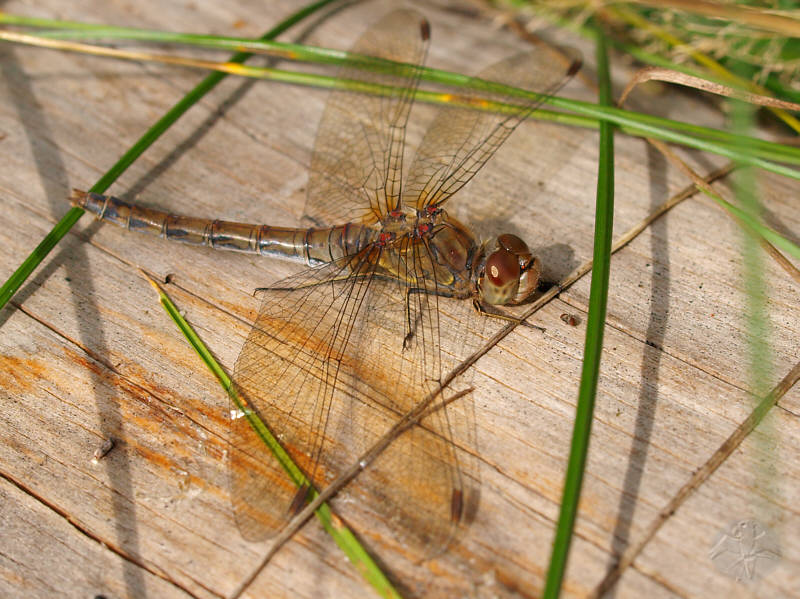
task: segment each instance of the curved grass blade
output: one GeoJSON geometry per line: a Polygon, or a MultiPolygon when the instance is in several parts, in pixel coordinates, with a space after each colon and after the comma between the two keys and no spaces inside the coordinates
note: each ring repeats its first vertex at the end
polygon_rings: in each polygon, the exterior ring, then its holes
{"type": "MultiPolygon", "coordinates": [[[[798,95],[771,71],[768,75],[763,86],[726,68],[725,64],[730,60],[736,66],[736,58],[728,57],[721,62],[698,50],[695,44],[685,42],[644,17],[640,9],[618,6],[603,6],[603,15],[612,22],[615,18],[639,31],[645,31],[674,48],[681,47],[692,57],[695,63],[680,63],[618,38],[611,37],[607,41],[615,48],[646,64],[672,69],[688,75],[728,84],[732,83],[743,90],[798,101],[798,95]]],[[[788,17],[770,13],[750,11],[748,20],[755,19],[760,23],[755,28],[764,31],[772,31],[776,36],[788,32],[787,25],[794,29],[785,40],[788,46],[797,29],[797,22],[788,17]],[[780,26],[772,27],[765,23],[774,19],[780,26]]],[[[572,30],[593,41],[599,33],[591,23],[579,23],[560,14],[556,11],[541,13],[545,18],[556,25],[572,30]]],[[[716,4],[712,10],[719,19],[718,31],[723,31],[726,23],[744,25],[732,16],[738,9],[732,4],[716,4]]],[[[800,131],[800,123],[793,115],[777,108],[774,114],[796,132],[800,131]]],[[[757,52],[762,57],[778,55],[774,52],[757,52]]],[[[692,5],[691,10],[696,10],[699,5],[692,5]]],[[[792,60],[786,56],[786,61],[792,60]]]]}
{"type": "MultiPolygon", "coordinates": [[[[558,597],[565,570],[575,522],[585,466],[588,453],[595,396],[597,387],[605,321],[610,269],[613,221],[614,180],[613,157],[613,125],[604,121],[600,125],[600,139],[593,268],[591,283],[585,347],[573,433],[559,516],[543,598],[554,599],[558,597]]],[[[604,35],[597,38],[597,68],[599,84],[599,102],[603,105],[611,104],[611,87],[607,54],[604,35]]]]}
{"type": "MultiPolygon", "coordinates": [[[[371,70],[383,70],[397,68],[397,62],[325,48],[265,40],[196,34],[178,33],[24,17],[0,13],[0,23],[38,27],[48,27],[55,30],[40,32],[35,36],[6,31],[0,33],[0,37],[12,41],[56,47],[57,39],[95,39],[102,37],[118,40],[135,40],[153,42],[164,42],[217,49],[233,49],[266,54],[287,59],[371,70]]],[[[751,137],[741,139],[730,133],[634,112],[565,99],[551,98],[551,104],[597,119],[610,119],[624,130],[638,124],[658,129],[682,131],[693,136],[719,142],[754,158],[800,164],[800,149],[751,137]]],[[[222,71],[239,75],[328,88],[337,86],[336,79],[267,68],[239,67],[226,62],[209,61],[123,50],[93,45],[64,43],[60,48],[135,60],[148,60],[222,71]]],[[[435,83],[469,88],[476,80],[461,74],[425,67],[421,73],[421,79],[435,83]]],[[[531,92],[497,84],[490,89],[505,94],[529,97],[531,92]]],[[[647,129],[646,134],[673,142],[691,146],[691,139],[658,136],[658,131],[647,129]]],[[[420,99],[431,102],[443,102],[442,94],[434,94],[420,99]]],[[[582,33],[596,37],[595,29],[584,27],[582,33]]],[[[391,89],[382,92],[377,85],[370,93],[390,93],[391,89]]],[[[341,80],[338,85],[354,86],[341,80]]],[[[698,148],[718,153],[714,148],[698,148]]],[[[693,72],[694,76],[702,77],[702,73],[693,72]]],[[[730,158],[740,158],[723,154],[730,158]]]]}
{"type": "MultiPolygon", "coordinates": [[[[259,417],[238,395],[230,378],[213,356],[191,326],[183,317],[169,297],[159,285],[144,272],[140,271],[155,289],[159,297],[159,302],[207,367],[218,380],[238,410],[242,412],[258,436],[278,461],[287,474],[298,487],[305,486],[309,487],[308,500],[316,499],[318,494],[309,481],[259,417]]],[[[383,597],[399,599],[399,594],[355,536],[331,510],[327,504],[323,502],[315,512],[323,527],[369,584],[383,597]]]]}
{"type": "MultiPolygon", "coordinates": [[[[215,72],[210,74],[185,96],[147,131],[88,191],[102,193],[165,131],[193,105],[225,77],[223,73],[215,72]]],[[[0,288],[0,309],[2,309],[28,277],[85,212],[82,208],[72,207],[62,218],[0,288]]],[[[300,21],[334,0],[319,0],[298,11],[262,36],[266,39],[273,38],[300,21]]],[[[237,53],[228,62],[233,63],[242,63],[251,56],[246,53],[237,53]]]]}
{"type": "MultiPolygon", "coordinates": [[[[183,42],[192,45],[216,48],[243,48],[294,60],[312,61],[322,64],[347,65],[366,70],[383,70],[396,68],[396,62],[318,47],[246,39],[195,34],[182,34],[78,23],[24,18],[0,13],[0,22],[56,25],[61,23],[75,29],[45,32],[36,36],[0,30],[0,39],[48,47],[132,60],[145,60],[212,70],[256,78],[326,88],[347,89],[369,93],[390,94],[394,90],[316,74],[302,73],[269,68],[257,68],[234,63],[156,54],[57,40],[52,37],[95,38],[100,32],[119,39],[183,42]]],[[[596,120],[611,120],[624,133],[655,138],[718,154],[786,176],[800,179],[800,171],[776,163],[800,164],[800,149],[751,137],[743,137],[726,132],[654,116],[562,98],[547,98],[548,103],[590,118],[582,121],[578,118],[539,110],[534,117],[596,127],[596,120]]],[[[460,74],[425,67],[420,74],[423,80],[470,89],[476,80],[460,74]]],[[[417,100],[435,103],[458,103],[458,96],[420,90],[417,100]]],[[[513,96],[530,97],[532,92],[498,84],[480,82],[481,87],[513,96]]],[[[502,105],[484,103],[479,109],[503,111],[502,105]]]]}
{"type": "MultiPolygon", "coordinates": [[[[682,122],[617,108],[553,96],[545,99],[548,104],[580,113],[573,115],[539,109],[533,114],[533,118],[596,128],[597,122],[603,120],[616,124],[622,132],[632,135],[657,139],[718,154],[742,163],[796,179],[800,179],[800,170],[786,166],[777,162],[800,165],[800,149],[785,145],[682,122]]],[[[132,60],[146,60],[205,69],[242,76],[331,89],[346,89],[351,91],[384,95],[391,95],[395,90],[388,86],[373,85],[324,75],[248,66],[233,62],[219,62],[167,55],[156,55],[91,45],[57,41],[13,32],[0,32],[0,39],[35,45],[132,60]]],[[[515,107],[495,102],[476,102],[474,96],[418,90],[416,100],[431,103],[462,104],[476,109],[501,112],[513,111],[515,107]]],[[[429,80],[450,85],[463,85],[469,89],[477,80],[461,80],[461,75],[430,69],[423,74],[429,80]]],[[[480,82],[485,88],[523,97],[532,93],[527,91],[488,82],[480,82]]],[[[753,227],[758,229],[758,223],[753,222],[753,227]]],[[[779,235],[773,231],[769,235],[779,235]]]]}
{"type": "MultiPolygon", "coordinates": [[[[710,72],[721,78],[727,83],[733,84],[745,90],[763,94],[769,94],[768,90],[750,81],[731,72],[720,63],[709,56],[695,49],[689,49],[689,54],[694,61],[710,70],[710,72]]],[[[606,9],[621,19],[649,33],[674,47],[687,48],[687,44],[673,35],[645,19],[635,11],[619,6],[606,9]]],[[[769,110],[796,132],[800,134],[800,122],[792,115],[782,109],[776,108],[769,108],[769,110]]]]}
{"type": "MultiPolygon", "coordinates": [[[[770,289],[765,275],[764,256],[758,237],[745,229],[740,240],[744,267],[740,275],[743,280],[746,293],[744,312],[747,345],[746,366],[754,411],[758,410],[763,397],[768,396],[775,370],[771,337],[768,302],[770,289]]],[[[752,168],[738,169],[733,181],[736,198],[744,212],[751,214],[763,213],[763,209],[757,193],[757,180],[752,168]]],[[[777,494],[774,469],[760,467],[757,461],[749,459],[750,471],[759,493],[777,494]]],[[[751,105],[735,100],[728,100],[731,106],[732,126],[739,131],[752,130],[755,113],[751,105]]],[[[768,451],[779,442],[774,420],[768,419],[760,424],[758,434],[752,437],[760,451],[768,451]]],[[[771,517],[767,504],[755,495],[748,502],[756,517],[763,520],[771,517]]]]}

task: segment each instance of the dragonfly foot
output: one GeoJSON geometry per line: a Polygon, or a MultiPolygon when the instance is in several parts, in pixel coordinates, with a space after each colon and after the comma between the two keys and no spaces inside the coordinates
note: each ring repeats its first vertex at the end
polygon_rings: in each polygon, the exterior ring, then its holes
{"type": "Polygon", "coordinates": [[[404,338],[403,343],[403,350],[407,350],[410,345],[411,341],[414,336],[413,332],[409,332],[404,338]]]}

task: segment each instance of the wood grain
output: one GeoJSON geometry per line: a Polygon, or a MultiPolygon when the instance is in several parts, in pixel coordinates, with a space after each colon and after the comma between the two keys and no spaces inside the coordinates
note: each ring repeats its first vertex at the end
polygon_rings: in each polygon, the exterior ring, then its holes
{"type": "MultiPolygon", "coordinates": [[[[6,596],[225,597],[249,573],[269,547],[243,541],[230,514],[225,467],[227,399],[159,306],[137,267],[170,282],[165,288],[221,363],[230,371],[259,305],[251,293],[294,269],[254,257],[201,250],[134,235],[84,218],[0,314],[0,390],[4,406],[0,419],[0,593],[6,596]],[[94,466],[92,452],[109,436],[118,441],[111,453],[94,466]]],[[[563,597],[582,597],[593,594],[626,548],[643,542],[643,549],[606,595],[610,597],[800,596],[800,515],[797,508],[800,394],[793,387],[755,432],[649,537],[661,511],[755,406],[749,390],[740,233],[730,219],[707,200],[691,198],[662,217],[614,257],[602,371],[589,465],[563,597]],[[781,560],[763,579],[743,585],[717,571],[708,555],[716,534],[732,521],[755,517],[780,536],[781,560]]],[[[407,597],[537,597],[542,590],[560,497],[580,372],[589,281],[588,275],[530,318],[546,332],[519,327],[475,364],[473,378],[482,484],[479,514],[461,543],[437,559],[419,563],[378,530],[358,528],[360,513],[344,514],[407,597]],[[576,328],[560,320],[565,311],[579,316],[576,328]]],[[[0,277],[6,278],[64,212],[71,187],[87,188],[159,117],[203,76],[197,72],[0,45],[0,196],[7,226],[0,229],[0,277]]],[[[302,215],[311,150],[326,91],[229,79],[187,114],[109,190],[154,207],[212,218],[297,226],[302,215]]],[[[477,179],[454,199],[453,212],[485,236],[508,231],[528,240],[545,264],[545,278],[557,280],[591,257],[597,141],[595,132],[531,123],[521,126],[477,179]]],[[[76,6],[45,0],[33,7],[15,0],[2,5],[6,12],[155,28],[256,36],[299,6],[291,1],[212,3],[86,2],[76,6]]],[[[362,597],[372,592],[315,522],[282,548],[247,591],[249,597],[362,597]]],[[[471,74],[527,45],[458,2],[419,5],[433,23],[429,65],[471,74]]],[[[615,229],[620,235],[688,183],[642,140],[618,137],[615,229]]],[[[799,362],[798,290],[779,268],[764,259],[774,385],[799,362]]],[[[388,1],[349,5],[282,38],[343,49],[392,6],[388,1]]],[[[797,182],[759,173],[759,188],[769,224],[797,242],[800,237],[797,182]]],[[[723,127],[721,113],[688,94],[636,94],[629,101],[632,108],[723,127]]],[[[703,175],[723,163],[717,157],[678,150],[703,175]]],[[[420,138],[431,112],[423,107],[412,112],[411,138],[420,138]]],[[[575,81],[563,93],[590,100],[591,92],[575,81]]],[[[614,75],[620,90],[629,74],[617,63],[614,75]]],[[[592,47],[570,38],[583,49],[591,75],[592,47]]],[[[716,187],[731,198],[727,180],[716,187]]]]}

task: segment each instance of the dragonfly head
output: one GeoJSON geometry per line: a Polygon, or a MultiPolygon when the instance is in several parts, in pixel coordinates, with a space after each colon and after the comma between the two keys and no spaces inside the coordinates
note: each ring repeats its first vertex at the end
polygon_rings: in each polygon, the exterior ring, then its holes
{"type": "Polygon", "coordinates": [[[541,271],[541,261],[533,257],[527,245],[517,236],[510,234],[503,234],[496,239],[482,266],[478,272],[477,280],[478,294],[480,299],[491,305],[515,305],[525,302],[536,291],[541,271]]]}

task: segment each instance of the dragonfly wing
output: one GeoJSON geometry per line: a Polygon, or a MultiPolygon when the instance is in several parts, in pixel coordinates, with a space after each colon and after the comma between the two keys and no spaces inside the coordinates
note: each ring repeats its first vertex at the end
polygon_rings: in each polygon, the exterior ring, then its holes
{"type": "MultiPolygon", "coordinates": [[[[370,246],[347,264],[346,259],[289,279],[265,291],[260,314],[237,361],[234,377],[238,391],[317,488],[323,488],[355,462],[426,396],[436,392],[446,375],[481,338],[478,330],[466,325],[484,325],[464,300],[433,295],[433,283],[385,276],[387,263],[395,273],[430,272],[432,258],[424,244],[418,243],[405,254],[370,246]]],[[[388,448],[332,501],[335,509],[352,516],[354,503],[360,513],[378,513],[368,527],[383,526],[418,555],[433,555],[446,547],[460,527],[478,485],[474,456],[474,420],[471,396],[465,396],[425,416],[421,422],[392,441],[388,448]]],[[[297,491],[244,418],[233,419],[230,461],[231,488],[237,523],[246,539],[259,540],[277,531],[291,514],[297,491]]],[[[436,396],[435,404],[459,391],[458,381],[436,396]]]]}
{"type": "MultiPolygon", "coordinates": [[[[360,337],[359,355],[364,356],[365,364],[356,382],[359,397],[374,397],[373,405],[380,405],[384,415],[381,428],[365,427],[357,436],[365,447],[370,447],[393,422],[416,407],[427,397],[434,395],[433,405],[440,405],[467,389],[468,383],[460,377],[448,382],[448,376],[482,341],[484,320],[476,315],[470,303],[462,298],[441,296],[435,280],[414,278],[415,273],[434,272],[432,253],[425,243],[408,238],[404,263],[393,266],[395,271],[410,274],[401,286],[396,283],[371,286],[369,307],[364,315],[364,324],[373,334],[360,337]]],[[[421,422],[397,437],[382,455],[359,476],[354,492],[365,491],[365,496],[390,507],[387,511],[389,529],[401,543],[421,556],[430,557],[444,550],[468,522],[471,509],[476,504],[479,481],[475,452],[474,398],[468,393],[425,416],[421,422]]],[[[364,420],[373,419],[374,407],[362,415],[364,420]]]]}
{"type": "Polygon", "coordinates": [[[428,44],[429,31],[427,21],[417,12],[410,10],[398,10],[387,15],[366,32],[350,50],[354,53],[406,63],[406,66],[392,66],[376,70],[343,67],[338,74],[338,79],[352,82],[356,89],[359,84],[386,86],[395,89],[385,95],[374,95],[347,90],[336,90],[331,93],[319,126],[312,158],[305,214],[320,225],[359,221],[376,222],[399,205],[399,200],[406,124],[418,83],[420,65],[424,60],[428,44]]]}
{"type": "Polygon", "coordinates": [[[421,209],[441,205],[466,184],[480,170],[518,125],[543,103],[545,98],[555,93],[579,69],[580,61],[576,56],[561,62],[539,50],[516,55],[494,64],[472,80],[469,86],[475,96],[487,101],[507,104],[512,107],[501,113],[479,110],[474,98],[454,96],[452,104],[442,106],[424,137],[412,163],[403,191],[403,204],[421,209]],[[535,92],[539,95],[524,98],[491,90],[491,82],[500,83],[535,92]],[[473,108],[464,104],[473,103],[473,108]]]}
{"type": "MultiPolygon", "coordinates": [[[[368,261],[368,249],[361,254],[304,271],[264,290],[259,314],[237,360],[234,375],[235,388],[241,398],[256,414],[280,443],[297,466],[317,485],[324,484],[329,477],[323,471],[320,479],[320,454],[326,435],[334,393],[338,388],[339,372],[350,335],[371,275],[372,262],[368,261]],[[352,267],[361,273],[353,277],[352,267]]],[[[261,540],[275,533],[292,514],[292,508],[298,489],[269,452],[246,418],[234,407],[232,414],[229,459],[230,487],[237,525],[247,540],[261,540]]]]}

